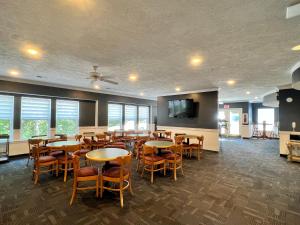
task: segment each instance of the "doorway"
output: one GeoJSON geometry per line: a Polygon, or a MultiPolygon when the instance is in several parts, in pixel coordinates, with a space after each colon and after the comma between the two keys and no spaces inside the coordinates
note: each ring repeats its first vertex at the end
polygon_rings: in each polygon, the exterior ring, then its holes
{"type": "Polygon", "coordinates": [[[230,136],[241,136],[242,120],[242,108],[231,108],[229,109],[219,109],[219,112],[218,117],[220,121],[223,121],[223,124],[227,124],[225,126],[221,126],[220,129],[220,133],[221,135],[230,136]]]}

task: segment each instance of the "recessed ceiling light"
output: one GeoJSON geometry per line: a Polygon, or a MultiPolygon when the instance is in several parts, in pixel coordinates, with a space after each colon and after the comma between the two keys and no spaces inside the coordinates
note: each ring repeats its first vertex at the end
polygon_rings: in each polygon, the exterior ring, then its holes
{"type": "Polygon", "coordinates": [[[142,92],[141,91],[140,96],[144,96],[144,93],[142,92]]]}
{"type": "Polygon", "coordinates": [[[247,91],[246,94],[248,95],[252,92],[249,91],[247,91]]]}
{"type": "Polygon", "coordinates": [[[135,74],[130,74],[129,76],[129,80],[134,81],[138,80],[137,79],[137,75],[135,74]]]}
{"type": "Polygon", "coordinates": [[[18,77],[20,75],[20,71],[13,69],[12,69],[8,71],[9,74],[14,77],[18,77]]]}
{"type": "Polygon", "coordinates": [[[21,50],[23,53],[25,55],[30,58],[35,59],[40,59],[42,56],[42,50],[37,46],[30,44],[25,44],[21,49],[21,50]]]}
{"type": "Polygon", "coordinates": [[[202,65],[203,59],[201,56],[193,56],[192,58],[191,56],[190,63],[192,66],[199,66],[201,63],[202,65]]]}
{"type": "Polygon", "coordinates": [[[300,51],[300,45],[296,45],[298,46],[295,46],[291,49],[294,51],[300,51]]]}
{"type": "Polygon", "coordinates": [[[227,83],[229,85],[233,85],[237,82],[234,80],[228,80],[227,83]]]}
{"type": "Polygon", "coordinates": [[[255,99],[259,99],[258,98],[256,95],[255,99]]]}
{"type": "Polygon", "coordinates": [[[180,91],[182,89],[180,87],[176,87],[175,89],[176,91],[180,91]]]}

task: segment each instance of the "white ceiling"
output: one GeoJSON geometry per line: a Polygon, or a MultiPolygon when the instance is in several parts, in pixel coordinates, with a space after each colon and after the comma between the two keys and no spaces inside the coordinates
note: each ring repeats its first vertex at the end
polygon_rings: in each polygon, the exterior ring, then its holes
{"type": "Polygon", "coordinates": [[[175,87],[180,86],[183,92],[207,89],[220,88],[220,101],[251,100],[256,96],[260,97],[282,85],[291,83],[290,68],[300,60],[300,52],[291,52],[291,47],[300,44],[300,17],[285,20],[285,7],[297,1],[271,0],[225,0],[164,0],[120,0],[116,1],[106,0],[58,0],[50,1],[28,0],[0,1],[0,78],[7,79],[9,69],[16,68],[23,72],[18,79],[55,85],[82,88],[92,88],[89,82],[85,78],[94,65],[99,65],[103,74],[113,76],[120,84],[116,86],[104,84],[101,92],[113,92],[136,96],[141,92],[145,92],[145,97],[150,98],[175,92],[175,87]],[[41,46],[44,56],[39,60],[27,59],[20,51],[21,46],[28,42],[41,46]],[[196,69],[189,65],[190,57],[197,54],[204,58],[203,64],[196,69]],[[133,72],[139,75],[138,81],[134,83],[128,80],[128,74],[133,72]],[[237,84],[230,88],[225,82],[230,79],[236,80],[237,84]],[[250,95],[245,94],[250,91],[250,95]]]}

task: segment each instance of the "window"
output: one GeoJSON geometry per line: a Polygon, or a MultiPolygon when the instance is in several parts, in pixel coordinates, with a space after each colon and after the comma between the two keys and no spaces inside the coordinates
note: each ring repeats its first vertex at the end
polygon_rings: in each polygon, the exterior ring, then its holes
{"type": "Polygon", "coordinates": [[[123,109],[123,105],[121,104],[108,104],[108,130],[111,131],[118,130],[122,129],[123,125],[122,127],[123,109]]]}
{"type": "Polygon", "coordinates": [[[136,129],[137,121],[137,106],[133,105],[125,105],[125,118],[124,129],[127,130],[134,130],[136,129]]]}
{"type": "Polygon", "coordinates": [[[6,134],[10,135],[11,140],[13,136],[13,122],[14,104],[14,97],[12,96],[4,95],[0,95],[0,134],[6,134]]]}
{"type": "Polygon", "coordinates": [[[139,106],[138,109],[138,119],[139,117],[138,126],[138,130],[149,130],[150,116],[150,108],[146,106],[139,106]]]}
{"type": "Polygon", "coordinates": [[[274,108],[259,108],[258,111],[258,128],[259,130],[263,130],[263,123],[265,120],[266,124],[266,131],[271,131],[273,130],[274,122],[274,108]]]}
{"type": "Polygon", "coordinates": [[[21,102],[21,139],[25,140],[37,135],[48,135],[49,133],[50,126],[51,110],[51,101],[50,99],[38,98],[26,97],[22,97],[21,102]]]}
{"type": "Polygon", "coordinates": [[[79,130],[79,102],[77,101],[63,100],[57,100],[56,103],[56,133],[60,134],[73,135],[77,134],[79,130]]]}

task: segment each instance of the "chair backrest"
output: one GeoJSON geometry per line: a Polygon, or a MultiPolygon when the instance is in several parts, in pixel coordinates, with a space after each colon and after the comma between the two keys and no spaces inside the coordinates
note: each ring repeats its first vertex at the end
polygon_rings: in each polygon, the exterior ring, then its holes
{"type": "Polygon", "coordinates": [[[80,168],[80,156],[78,155],[79,153],[79,151],[75,151],[72,155],[73,168],[74,174],[74,178],[78,176],[78,171],[80,168]]]}
{"type": "Polygon", "coordinates": [[[79,144],[77,145],[69,145],[63,146],[63,148],[66,153],[69,152],[73,152],[73,153],[81,149],[81,145],[79,144]]]}
{"type": "Polygon", "coordinates": [[[40,147],[40,143],[41,144],[43,140],[41,139],[28,139],[29,152],[30,151],[31,151],[33,147],[38,148],[40,147]]]}
{"type": "Polygon", "coordinates": [[[146,146],[148,145],[143,145],[143,159],[145,156],[149,156],[153,157],[156,152],[156,147],[146,146]]]}
{"type": "Polygon", "coordinates": [[[180,143],[180,145],[175,144],[177,145],[174,145],[169,148],[173,153],[181,156],[182,159],[183,151],[183,147],[180,143]]]}
{"type": "Polygon", "coordinates": [[[106,135],[104,134],[96,134],[96,137],[98,141],[106,141],[106,135]]]}
{"type": "Polygon", "coordinates": [[[82,135],[78,134],[76,135],[75,136],[75,140],[77,141],[81,141],[82,135]]]}
{"type": "Polygon", "coordinates": [[[91,145],[92,143],[91,139],[87,138],[83,138],[83,142],[88,145],[91,145]]]}
{"type": "Polygon", "coordinates": [[[166,139],[167,138],[171,138],[171,136],[172,132],[170,131],[166,131],[165,134],[166,139]]]}
{"type": "Polygon", "coordinates": [[[182,136],[178,136],[180,135],[176,136],[175,137],[175,144],[178,145],[182,145],[183,142],[185,138],[182,136]]]}
{"type": "Polygon", "coordinates": [[[203,134],[202,136],[198,137],[197,138],[199,145],[200,148],[203,148],[204,138],[203,134]]]}
{"type": "Polygon", "coordinates": [[[126,149],[125,143],[124,145],[118,144],[110,144],[103,146],[106,148],[115,148],[126,149]]]}
{"type": "Polygon", "coordinates": [[[116,160],[121,166],[120,172],[120,176],[121,180],[123,180],[125,168],[126,169],[129,171],[130,174],[131,167],[132,155],[131,151],[128,155],[120,157],[119,156],[116,160]]]}
{"type": "Polygon", "coordinates": [[[154,132],[152,133],[154,134],[152,134],[154,138],[159,138],[159,137],[158,133],[154,132]]]}

